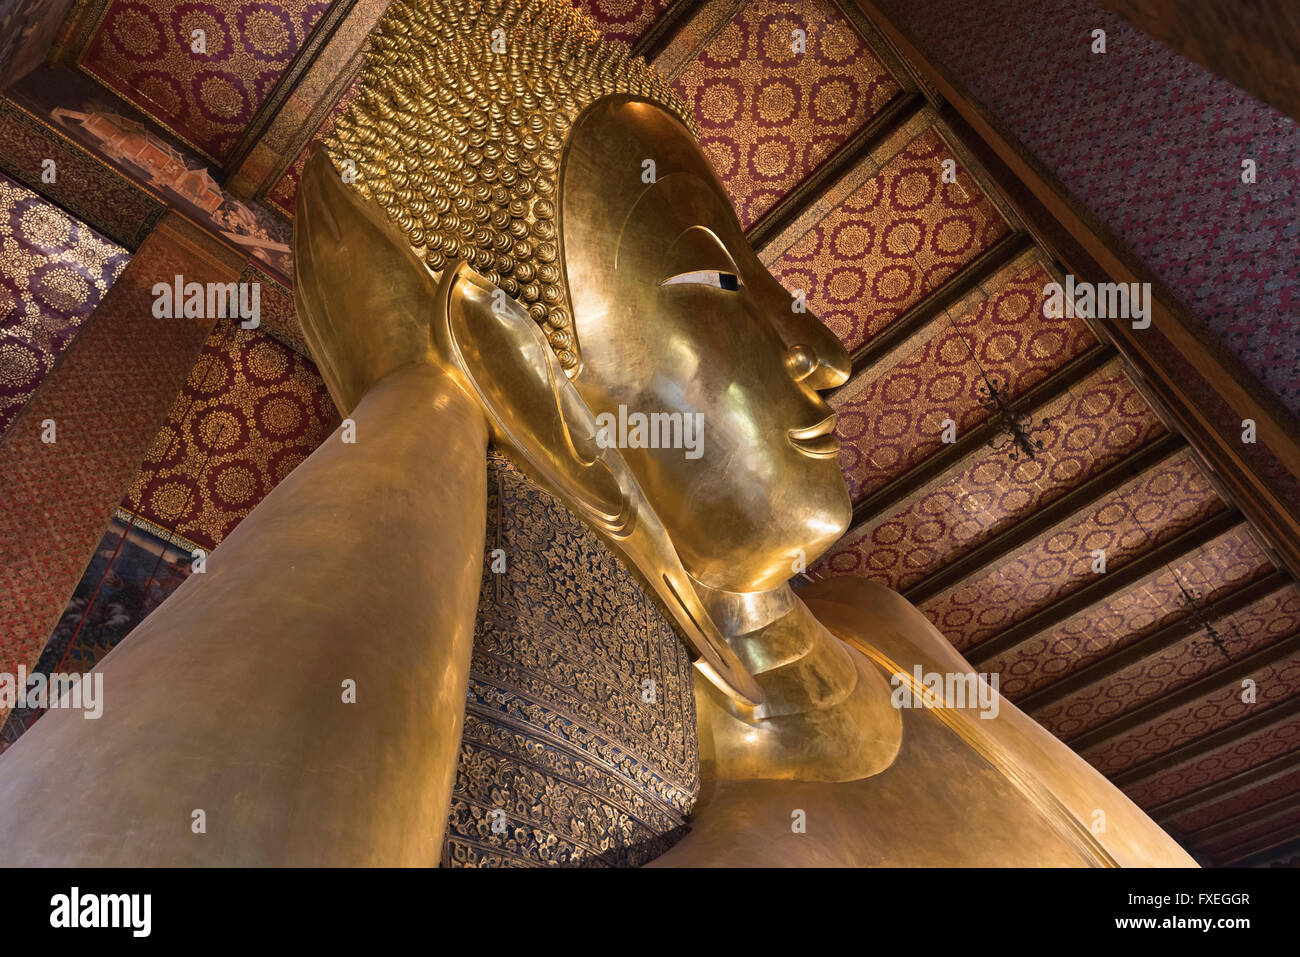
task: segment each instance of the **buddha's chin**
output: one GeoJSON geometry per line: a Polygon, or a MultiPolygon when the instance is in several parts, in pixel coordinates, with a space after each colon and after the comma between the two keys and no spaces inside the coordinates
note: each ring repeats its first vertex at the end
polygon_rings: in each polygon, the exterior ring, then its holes
{"type": "Polygon", "coordinates": [[[686,569],[697,582],[716,591],[747,594],[769,591],[779,588],[805,570],[839,540],[851,519],[851,504],[841,482],[840,494],[821,508],[802,509],[797,521],[790,514],[770,514],[765,522],[757,521],[743,534],[734,535],[727,554],[698,552],[682,556],[686,569]]]}

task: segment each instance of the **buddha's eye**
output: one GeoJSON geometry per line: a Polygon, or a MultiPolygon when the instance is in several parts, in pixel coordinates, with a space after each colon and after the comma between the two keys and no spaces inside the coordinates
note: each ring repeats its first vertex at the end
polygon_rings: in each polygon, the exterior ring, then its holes
{"type": "Polygon", "coordinates": [[[700,284],[731,291],[739,290],[740,284],[739,277],[733,273],[710,270],[704,270],[678,274],[662,281],[661,286],[680,284],[700,284]]]}

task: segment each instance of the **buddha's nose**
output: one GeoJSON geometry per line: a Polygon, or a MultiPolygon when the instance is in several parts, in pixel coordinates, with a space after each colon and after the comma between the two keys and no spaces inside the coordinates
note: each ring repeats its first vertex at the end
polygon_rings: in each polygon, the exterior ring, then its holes
{"type": "Polygon", "coordinates": [[[848,380],[851,370],[851,360],[847,351],[835,335],[815,317],[807,316],[802,328],[797,332],[797,341],[787,347],[786,366],[793,379],[819,391],[838,387],[848,380]]]}
{"type": "Polygon", "coordinates": [[[788,292],[768,271],[762,270],[751,287],[759,297],[763,312],[775,328],[787,351],[786,364],[792,378],[817,391],[832,389],[844,384],[850,376],[852,365],[850,355],[833,331],[807,309],[805,296],[788,292]]]}

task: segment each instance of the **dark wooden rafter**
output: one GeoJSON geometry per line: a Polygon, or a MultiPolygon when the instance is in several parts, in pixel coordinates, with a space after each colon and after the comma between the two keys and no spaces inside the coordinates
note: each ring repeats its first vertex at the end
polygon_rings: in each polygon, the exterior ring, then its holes
{"type": "Polygon", "coordinates": [[[849,388],[854,378],[870,371],[880,360],[905,344],[916,334],[975,289],[992,278],[1001,270],[1034,245],[1028,234],[1013,232],[999,240],[941,283],[939,287],[902,313],[852,354],[850,381],[841,390],[849,388]]]}
{"type": "Polygon", "coordinates": [[[939,92],[920,70],[886,37],[871,22],[853,0],[831,0],[839,11],[864,40],[871,51],[882,63],[897,83],[905,89],[920,91],[934,108],[939,108],[945,102],[939,92]]]}
{"type": "Polygon", "coordinates": [[[222,180],[238,168],[253,150],[312,63],[348,17],[358,0],[335,0],[318,21],[278,78],[221,165],[220,175],[222,180]]]}
{"type": "Polygon", "coordinates": [[[1277,704],[1262,709],[1243,719],[1225,727],[1201,736],[1187,743],[1139,764],[1116,773],[1109,779],[1117,786],[1123,788],[1186,762],[1203,756],[1217,749],[1241,740],[1255,733],[1296,717],[1300,715],[1300,694],[1277,704]]]}
{"type": "Polygon", "coordinates": [[[1242,514],[1234,509],[1227,509],[1216,514],[1122,566],[1098,576],[1090,583],[1018,623],[980,643],[965,653],[965,657],[976,666],[983,664],[1093,605],[1130,588],[1168,564],[1184,559],[1209,542],[1242,524],[1242,514]]]}
{"type": "MultiPolygon", "coordinates": [[[[989,419],[958,437],[957,441],[943,447],[895,479],[855,503],[851,528],[855,530],[879,515],[891,509],[900,501],[982,447],[999,432],[997,421],[989,419]]],[[[1023,414],[1054,401],[1115,357],[1115,351],[1107,345],[1097,345],[1072,360],[1010,402],[1009,407],[1013,414],[1023,414]]]]}
{"type": "Polygon", "coordinates": [[[1206,785],[1191,792],[1147,809],[1147,813],[1157,821],[1166,822],[1190,812],[1213,804],[1252,788],[1257,787],[1300,769],[1300,749],[1279,755],[1253,767],[1241,771],[1225,779],[1206,785]]]}
{"type": "Polygon", "coordinates": [[[1300,835],[1296,835],[1295,840],[1285,841],[1281,844],[1276,844],[1248,857],[1236,858],[1231,864],[1235,867],[1259,867],[1270,866],[1279,861],[1293,861],[1300,856],[1300,835]]]}
{"type": "Polygon", "coordinates": [[[821,198],[828,187],[856,165],[916,115],[924,106],[924,99],[918,94],[905,91],[897,95],[881,110],[751,226],[746,233],[752,247],[758,252],[821,198]]]}
{"type": "Polygon", "coordinates": [[[1262,578],[1236,590],[1202,609],[1202,616],[1188,615],[1119,650],[1107,654],[1093,663],[1014,701],[1021,710],[1032,713],[1056,702],[1080,689],[1108,679],[1133,664],[1173,646],[1201,629],[1202,620],[1216,622],[1247,607],[1290,583],[1290,576],[1280,571],[1274,571],[1262,578]]]}
{"type": "Polygon", "coordinates": [[[1248,859],[1261,857],[1266,859],[1275,856],[1280,848],[1288,846],[1300,838],[1300,822],[1292,822],[1280,826],[1275,830],[1242,844],[1237,845],[1213,855],[1215,859],[1221,866],[1230,865],[1239,866],[1248,859]]]}
{"type": "Polygon", "coordinates": [[[1300,632],[1296,632],[1262,649],[1234,661],[1159,698],[1123,713],[1097,727],[1066,739],[1066,743],[1077,752],[1081,752],[1101,742],[1123,734],[1145,723],[1159,718],[1225,686],[1252,676],[1260,670],[1283,660],[1300,650],[1300,632]]]}
{"type": "Polygon", "coordinates": [[[631,48],[632,55],[643,57],[648,63],[653,62],[672,42],[701,6],[700,0],[673,0],[668,6],[642,35],[631,48]]]}
{"type": "Polygon", "coordinates": [[[1068,492],[975,547],[903,593],[906,600],[918,605],[1033,541],[1076,513],[1095,504],[1131,479],[1138,476],[1183,449],[1187,445],[1180,435],[1166,433],[1068,492]]]}
{"type": "Polygon", "coordinates": [[[1186,838],[1199,844],[1218,840],[1229,836],[1238,831],[1259,823],[1278,813],[1294,809],[1297,805],[1297,793],[1293,792],[1243,811],[1210,825],[1187,833],[1186,838]]]}

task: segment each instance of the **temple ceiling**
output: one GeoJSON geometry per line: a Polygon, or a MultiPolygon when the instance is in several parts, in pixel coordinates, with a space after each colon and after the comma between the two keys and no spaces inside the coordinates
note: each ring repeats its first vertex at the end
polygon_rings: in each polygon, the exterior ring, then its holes
{"type": "MultiPolygon", "coordinates": [[[[1042,287],[1061,276],[948,124],[937,101],[849,0],[707,0],[579,0],[606,33],[630,44],[665,73],[697,117],[708,154],[764,264],[838,336],[853,357],[854,376],[832,395],[855,518],[845,537],[808,569],[804,581],[844,574],[869,578],[904,593],[980,671],[1000,673],[1003,693],[1091,762],[1207,863],[1229,864],[1300,838],[1300,590],[1116,350],[1083,319],[1047,316],[1042,287]],[[1256,682],[1257,702],[1242,702],[1243,679],[1256,682]],[[803,31],[807,47],[791,51],[791,31],[803,31]]],[[[0,178],[0,309],[6,349],[39,350],[46,366],[89,314],[141,238],[134,230],[175,208],[247,259],[246,276],[264,284],[263,327],[249,331],[228,320],[215,326],[82,583],[105,579],[134,522],[159,539],[157,566],[173,587],[185,564],[166,549],[213,548],[338,422],[294,320],[287,249],[296,194],[307,152],[354,97],[362,41],[382,2],[79,0],[48,64],[0,101],[0,168],[22,182],[0,178]],[[172,158],[168,169],[127,164],[112,145],[128,135],[172,158]],[[33,158],[54,155],[85,174],[43,187],[32,181],[33,158]],[[86,118],[114,116],[111,130],[86,118]],[[198,30],[206,52],[190,53],[198,30]]],[[[91,664],[125,634],[121,618],[89,614],[96,588],[78,598],[88,632],[75,645],[91,664]]],[[[16,358],[1,367],[0,418],[35,387],[18,381],[16,358]]],[[[157,601],[142,601],[127,613],[128,628],[157,601]]]]}

